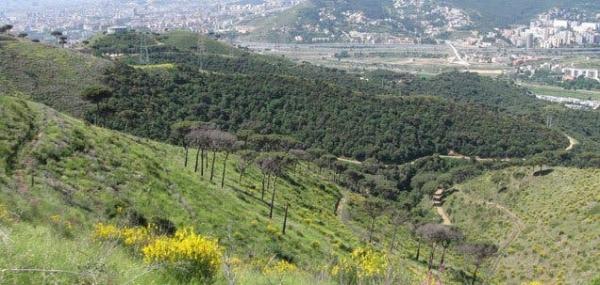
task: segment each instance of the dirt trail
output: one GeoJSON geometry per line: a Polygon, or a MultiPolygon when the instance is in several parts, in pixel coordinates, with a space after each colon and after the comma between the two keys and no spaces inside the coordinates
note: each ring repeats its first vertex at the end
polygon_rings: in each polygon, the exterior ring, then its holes
{"type": "Polygon", "coordinates": [[[344,191],[342,191],[342,197],[340,200],[339,205],[337,211],[337,213],[341,221],[345,224],[349,221],[349,215],[346,208],[347,208],[347,202],[348,198],[347,197],[347,193],[344,191]]]}
{"type": "Polygon", "coordinates": [[[569,146],[564,150],[569,151],[571,151],[575,146],[579,144],[579,142],[574,138],[566,134],[563,134],[568,138],[569,142],[569,146]]]}
{"type": "Polygon", "coordinates": [[[355,160],[350,159],[342,157],[338,157],[337,160],[341,162],[344,162],[357,165],[362,165],[362,162],[355,160]]]}
{"type": "Polygon", "coordinates": [[[504,206],[494,202],[485,201],[481,199],[470,196],[461,191],[458,191],[465,199],[475,203],[484,204],[490,207],[495,208],[505,213],[505,215],[509,217],[511,221],[515,226],[515,230],[511,234],[508,239],[506,239],[504,243],[500,245],[500,250],[507,248],[520,234],[525,227],[525,225],[521,219],[514,213],[504,206]]]}
{"type": "Polygon", "coordinates": [[[445,210],[441,207],[435,207],[438,214],[442,219],[443,221],[443,225],[452,225],[451,221],[448,215],[445,210]]]}
{"type": "MultiPolygon", "coordinates": [[[[17,163],[18,168],[15,172],[14,180],[16,184],[17,190],[21,193],[25,193],[29,192],[30,178],[28,174],[28,169],[33,169],[34,160],[30,153],[39,146],[44,135],[44,130],[48,124],[49,116],[47,110],[41,108],[41,119],[36,121],[35,131],[35,135],[21,147],[18,155],[19,159],[17,163]]],[[[28,107],[32,113],[31,106],[28,107]]]]}

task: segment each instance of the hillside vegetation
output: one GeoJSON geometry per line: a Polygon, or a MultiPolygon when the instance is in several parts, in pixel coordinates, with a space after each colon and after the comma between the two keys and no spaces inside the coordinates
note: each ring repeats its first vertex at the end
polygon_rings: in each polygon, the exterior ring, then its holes
{"type": "Polygon", "coordinates": [[[486,28],[492,28],[500,26],[505,26],[513,24],[526,24],[538,14],[555,7],[568,8],[578,8],[584,10],[592,11],[600,9],[600,5],[596,1],[577,0],[573,1],[561,0],[503,0],[489,0],[485,1],[471,0],[443,0],[455,6],[469,11],[476,19],[479,26],[486,28]]]}
{"type": "MultiPolygon", "coordinates": [[[[145,263],[140,251],[130,247],[139,235],[131,235],[132,241],[100,239],[111,232],[109,225],[139,231],[142,238],[144,221],[181,228],[192,227],[202,235],[217,238],[226,255],[222,259],[225,269],[219,268],[216,283],[224,285],[234,274],[240,284],[263,284],[279,280],[285,284],[327,284],[337,279],[330,271],[340,258],[347,258],[354,250],[363,247],[366,232],[362,215],[352,218],[364,199],[357,195],[344,194],[342,189],[329,181],[328,170],[319,175],[316,167],[304,162],[275,180],[266,194],[276,188],[274,219],[269,219],[268,201],[261,200],[261,171],[251,164],[240,182],[236,166],[241,160],[236,154],[228,162],[224,189],[193,170],[191,153],[188,168],[184,167],[184,149],[90,126],[37,104],[0,95],[0,129],[3,136],[0,147],[0,180],[0,281],[8,283],[80,283],[103,284],[111,283],[160,284],[178,282],[177,275],[145,263]],[[350,195],[344,209],[348,216],[342,220],[334,214],[336,202],[343,195],[350,195]],[[286,202],[290,205],[286,235],[281,232],[286,202]]],[[[416,246],[406,229],[401,229],[398,238],[400,245],[387,259],[396,279],[411,283],[424,277],[426,271],[422,264],[407,258],[416,246]]],[[[392,230],[385,215],[378,220],[377,234],[382,249],[392,230]]],[[[218,153],[215,173],[220,179],[223,154],[218,153]]],[[[457,277],[443,276],[450,283],[457,277]]],[[[382,278],[378,272],[368,278],[382,278]]],[[[458,267],[461,259],[452,258],[458,267]]]]}
{"type": "Polygon", "coordinates": [[[31,99],[54,107],[59,110],[68,112],[77,115],[82,115],[88,106],[79,96],[87,86],[101,84],[101,75],[104,69],[111,65],[110,61],[76,52],[12,37],[0,37],[0,92],[26,94],[31,99]]]}
{"type": "Polygon", "coordinates": [[[441,97],[471,105],[482,105],[507,115],[515,116],[524,120],[549,126],[553,129],[564,133],[577,139],[581,143],[572,151],[567,153],[563,152],[556,152],[543,154],[554,164],[566,164],[578,167],[599,167],[600,157],[597,151],[600,147],[600,111],[573,110],[560,105],[539,100],[530,95],[530,91],[517,85],[513,82],[482,77],[472,73],[451,72],[428,79],[419,78],[402,87],[402,94],[410,94],[417,95],[421,94],[430,95],[436,94],[441,97]]]}
{"type": "MultiPolygon", "coordinates": [[[[398,76],[388,84],[380,85],[378,80],[364,80],[375,74],[354,74],[339,70],[319,67],[307,63],[299,65],[280,58],[261,56],[223,45],[216,41],[185,32],[173,32],[162,35],[133,33],[96,37],[89,45],[99,54],[120,54],[119,61],[102,70],[85,70],[77,87],[56,95],[46,92],[39,101],[63,110],[82,100],[75,92],[91,85],[103,84],[113,90],[114,96],[99,105],[101,114],[96,113],[95,106],[88,104],[84,116],[92,121],[98,114],[103,117],[102,124],[108,127],[155,139],[167,140],[171,124],[186,120],[211,121],[229,131],[249,130],[261,134],[281,134],[291,136],[308,146],[322,148],[335,155],[364,160],[371,157],[388,162],[404,162],[437,153],[445,154],[452,150],[465,154],[485,157],[528,156],[543,151],[560,149],[567,145],[567,140],[562,134],[545,128],[522,118],[507,116],[487,107],[452,102],[455,98],[439,99],[448,90],[427,93],[432,97],[422,96],[398,97],[398,88],[405,84],[412,84],[409,76],[398,76]],[[149,45],[148,62],[140,62],[139,50],[136,46],[139,37],[149,45]],[[102,73],[102,82],[86,82],[84,78],[95,78],[102,73]]],[[[482,95],[506,86],[482,80],[466,91],[482,95]]],[[[57,65],[51,60],[40,58],[23,66],[25,71],[33,64],[57,65]]],[[[20,41],[11,41],[10,45],[33,46],[40,49],[55,49],[20,41]]],[[[63,66],[75,74],[79,65],[74,61],[63,66]]],[[[6,80],[24,80],[20,74],[9,74],[6,80]]],[[[88,57],[60,49],[76,58],[88,57]]],[[[61,84],[60,77],[52,86],[61,84]]],[[[66,84],[59,90],[68,89],[70,85],[66,84]]]]}
{"type": "Polygon", "coordinates": [[[539,172],[540,176],[532,176],[531,168],[512,168],[491,172],[457,186],[458,192],[451,194],[444,206],[449,214],[453,223],[466,230],[468,236],[479,240],[492,241],[501,245],[501,254],[489,270],[498,284],[522,284],[522,282],[538,281],[544,284],[586,284],[598,276],[600,260],[600,252],[598,247],[600,234],[600,171],[596,169],[579,169],[558,167],[539,172]]]}

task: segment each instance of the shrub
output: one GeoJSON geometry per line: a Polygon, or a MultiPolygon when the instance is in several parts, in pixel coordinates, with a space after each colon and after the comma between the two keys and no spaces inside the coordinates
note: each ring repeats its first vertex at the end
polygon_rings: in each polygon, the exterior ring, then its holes
{"type": "Polygon", "coordinates": [[[113,225],[109,225],[100,223],[95,226],[94,234],[94,238],[102,240],[114,240],[122,242],[125,246],[143,246],[149,242],[152,238],[152,226],[144,227],[127,227],[121,229],[113,225]]]}
{"type": "Polygon", "coordinates": [[[364,283],[360,281],[372,280],[374,281],[384,277],[386,269],[388,266],[388,259],[385,253],[369,248],[358,248],[353,250],[349,257],[341,258],[337,264],[331,269],[331,274],[339,279],[341,283],[349,284],[364,283]]]}
{"type": "Polygon", "coordinates": [[[285,260],[281,260],[277,262],[272,266],[267,266],[263,269],[263,273],[266,275],[284,275],[288,273],[292,273],[297,271],[298,269],[295,265],[285,260]]]}
{"type": "Polygon", "coordinates": [[[152,218],[151,223],[153,226],[156,232],[156,234],[161,235],[173,236],[176,233],[177,229],[176,225],[171,221],[168,219],[163,218],[159,217],[156,217],[152,218]]]}
{"type": "Polygon", "coordinates": [[[195,279],[204,280],[212,280],[220,268],[222,261],[222,250],[216,240],[198,235],[190,228],[177,230],[174,237],[160,237],[154,240],[142,249],[144,260],[149,263],[162,265],[170,271],[177,277],[187,280],[195,279]]]}

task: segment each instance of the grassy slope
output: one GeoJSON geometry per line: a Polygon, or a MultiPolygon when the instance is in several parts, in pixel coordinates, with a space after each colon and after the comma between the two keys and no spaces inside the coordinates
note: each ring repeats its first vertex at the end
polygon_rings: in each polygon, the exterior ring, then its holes
{"type": "MultiPolygon", "coordinates": [[[[268,217],[268,206],[260,201],[260,187],[261,175],[255,167],[251,168],[243,183],[237,183],[238,175],[234,169],[235,156],[229,162],[225,189],[210,183],[189,168],[183,168],[183,149],[85,125],[81,122],[39,105],[0,95],[0,110],[5,115],[0,120],[0,133],[7,138],[0,145],[0,160],[5,167],[11,159],[11,166],[0,173],[0,268],[39,268],[75,271],[80,274],[0,274],[0,283],[87,282],[93,278],[105,283],[124,283],[149,269],[129,251],[110,243],[100,243],[90,239],[92,225],[100,221],[116,222],[106,218],[119,206],[137,211],[148,217],[162,217],[170,219],[179,226],[192,225],[203,234],[219,237],[227,250],[243,260],[253,256],[252,261],[267,260],[276,255],[290,256],[303,269],[313,272],[330,261],[332,255],[347,254],[347,248],[358,247],[364,228],[361,223],[349,221],[345,224],[331,212],[341,189],[311,170],[316,168],[306,164],[277,183],[278,195],[275,202],[280,206],[285,202],[292,204],[288,235],[282,237],[278,233],[282,219],[282,209],[278,207],[271,227],[268,217]],[[31,187],[30,178],[35,167],[35,186],[31,187]]],[[[423,265],[410,260],[402,260],[407,279],[423,275],[423,265]]],[[[168,281],[167,277],[151,271],[134,281],[141,284],[160,284],[168,281]]],[[[309,275],[302,273],[284,284],[311,284],[316,282],[309,275]]],[[[415,245],[403,231],[401,257],[413,251],[415,245]]],[[[264,284],[266,280],[250,268],[243,268],[248,271],[240,277],[264,284]]],[[[218,154],[216,177],[220,179],[222,154],[218,154]]],[[[380,219],[381,228],[385,227],[384,219],[380,219]]]]}
{"type": "Polygon", "coordinates": [[[580,90],[567,90],[563,88],[554,86],[539,85],[533,84],[524,84],[520,84],[529,89],[537,95],[541,95],[561,97],[566,97],[579,99],[586,100],[595,100],[600,101],[600,91],[580,90]]]}
{"type": "Polygon", "coordinates": [[[508,244],[498,261],[494,281],[503,284],[520,284],[525,281],[541,280],[543,284],[588,284],[595,276],[600,268],[600,252],[598,247],[600,234],[600,170],[596,169],[585,169],[557,168],[547,176],[537,177],[529,175],[522,179],[515,179],[513,173],[531,173],[531,169],[519,168],[511,168],[502,171],[492,172],[458,186],[459,191],[451,196],[444,206],[448,211],[454,223],[466,230],[468,236],[475,237],[479,240],[490,240],[502,245],[508,244]],[[498,194],[499,182],[507,187],[506,191],[498,194]],[[506,210],[496,207],[503,206],[506,210]]]}
{"type": "Polygon", "coordinates": [[[60,111],[64,111],[80,116],[86,107],[86,103],[79,99],[79,95],[87,86],[100,84],[102,70],[112,63],[105,60],[84,54],[31,42],[25,39],[8,38],[0,41],[0,92],[15,94],[30,94],[33,100],[54,106],[58,106],[60,111]]]}

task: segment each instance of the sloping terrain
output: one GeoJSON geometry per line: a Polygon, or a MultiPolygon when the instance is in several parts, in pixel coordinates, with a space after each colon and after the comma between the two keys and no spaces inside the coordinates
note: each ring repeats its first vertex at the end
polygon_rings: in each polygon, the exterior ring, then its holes
{"type": "MultiPolygon", "coordinates": [[[[64,111],[81,102],[79,90],[94,84],[104,84],[113,90],[113,97],[99,104],[104,126],[138,135],[163,141],[167,140],[171,124],[184,120],[212,121],[221,127],[234,132],[244,129],[263,134],[280,134],[292,136],[308,146],[322,148],[334,155],[352,157],[362,160],[372,157],[388,162],[404,162],[436,153],[444,154],[452,150],[468,155],[487,157],[525,156],[549,150],[563,149],[568,143],[562,134],[527,120],[511,117],[490,108],[453,102],[454,98],[442,99],[443,93],[455,88],[446,88],[430,96],[397,96],[399,84],[382,87],[376,81],[366,80],[359,74],[305,64],[296,64],[284,59],[257,55],[226,46],[216,41],[182,32],[175,32],[162,35],[130,34],[95,38],[90,44],[98,54],[119,54],[120,62],[108,61],[111,65],[101,71],[91,70],[81,71],[81,78],[95,78],[101,75],[102,82],[77,81],[77,88],[57,80],[47,85],[66,92],[57,94],[38,90],[41,102],[64,111]],[[140,65],[140,50],[134,47],[137,40],[129,41],[130,37],[145,37],[145,42],[155,47],[149,48],[148,61],[140,65]],[[193,46],[197,39],[200,45],[193,46]]],[[[495,82],[473,80],[474,88],[465,91],[482,95],[503,86],[495,82]]],[[[26,80],[24,75],[10,73],[6,80],[45,86],[34,78],[26,80]]],[[[25,64],[23,70],[28,71],[30,65],[55,65],[54,60],[39,58],[25,64]]],[[[96,111],[88,102],[87,112],[69,112],[89,119],[96,116],[96,111]]],[[[32,45],[37,49],[56,49],[17,40],[10,42],[16,53],[18,45],[32,45]]],[[[73,74],[79,74],[77,60],[63,66],[73,74]]],[[[72,54],[66,50],[60,50],[60,54],[72,54]]],[[[72,58],[84,56],[73,52],[72,58]]],[[[3,60],[12,62],[8,54],[3,60]]]]}
{"type": "Polygon", "coordinates": [[[271,17],[258,19],[250,23],[257,28],[248,38],[255,40],[274,42],[288,41],[309,43],[326,41],[339,42],[355,41],[349,31],[371,34],[370,40],[385,42],[377,37],[378,34],[394,37],[415,37],[415,31],[423,31],[425,27],[437,29],[441,38],[454,31],[474,28],[486,30],[516,24],[527,24],[539,14],[556,7],[586,11],[593,17],[600,9],[600,5],[596,1],[578,0],[574,1],[558,0],[512,0],[508,1],[492,0],[485,1],[473,0],[423,0],[419,1],[403,0],[379,0],[375,1],[355,0],[329,1],[319,0],[309,0],[297,6],[271,17]],[[454,7],[453,13],[460,12],[462,24],[457,25],[456,13],[449,17],[442,11],[454,7]],[[451,28],[445,27],[449,22],[454,22],[451,28]],[[423,25],[423,19],[428,23],[423,25]]]}
{"type": "Polygon", "coordinates": [[[527,23],[538,14],[555,7],[566,8],[578,8],[592,12],[596,10],[600,9],[600,5],[596,1],[577,0],[573,1],[561,0],[540,0],[536,1],[530,0],[489,0],[485,1],[471,0],[444,0],[457,7],[462,8],[471,13],[476,19],[479,26],[489,28],[514,24],[523,24],[527,23]]]}
{"type": "Polygon", "coordinates": [[[87,104],[78,97],[87,86],[101,84],[101,76],[105,68],[113,64],[110,61],[73,51],[45,45],[11,37],[0,37],[0,92],[27,95],[30,99],[50,105],[61,111],[77,115],[82,115],[86,109],[87,104]]]}
{"type": "Polygon", "coordinates": [[[488,270],[488,274],[495,275],[494,282],[501,284],[520,284],[524,282],[539,281],[543,284],[589,284],[595,278],[599,277],[600,252],[598,246],[600,242],[600,171],[596,169],[555,168],[539,171],[532,175],[532,169],[520,167],[491,172],[457,186],[458,192],[453,193],[447,200],[444,207],[448,212],[453,223],[465,230],[468,236],[481,241],[492,241],[500,245],[500,254],[488,270]]]}
{"type": "MultiPolygon", "coordinates": [[[[0,128],[2,136],[0,144],[0,280],[4,283],[62,283],[121,284],[129,282],[137,284],[161,284],[174,282],[169,275],[144,263],[139,254],[113,242],[102,242],[93,238],[93,225],[100,223],[122,225],[143,219],[168,219],[178,227],[192,226],[200,233],[218,238],[228,255],[242,261],[236,264],[241,284],[266,284],[270,277],[262,271],[274,260],[283,259],[292,262],[302,270],[285,276],[285,284],[327,284],[329,277],[328,266],[339,256],[344,256],[362,243],[364,227],[360,221],[343,221],[334,214],[334,208],[343,190],[330,181],[328,171],[319,174],[311,164],[302,163],[294,169],[290,169],[271,186],[277,189],[274,218],[270,221],[268,202],[261,200],[261,175],[256,166],[250,166],[241,182],[236,168],[239,158],[235,155],[228,161],[224,189],[216,181],[221,179],[223,154],[217,154],[214,184],[209,182],[208,173],[203,177],[194,172],[192,164],[194,151],[190,151],[190,164],[185,168],[183,149],[90,126],[37,104],[0,95],[0,128]],[[287,234],[282,236],[283,207],[288,202],[290,206],[287,234]]],[[[404,257],[414,250],[415,243],[403,229],[400,250],[396,254],[402,264],[399,273],[403,280],[424,278],[424,266],[404,257]]],[[[382,219],[380,232],[391,232],[382,219]]],[[[224,275],[219,275],[217,284],[226,282],[224,275]]],[[[360,197],[352,196],[353,201],[360,201],[360,197]]]]}

